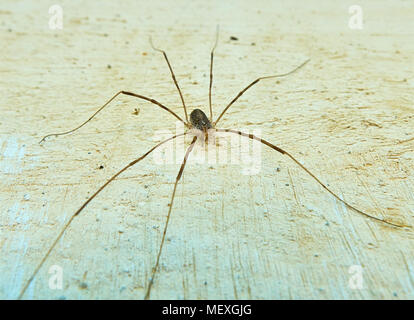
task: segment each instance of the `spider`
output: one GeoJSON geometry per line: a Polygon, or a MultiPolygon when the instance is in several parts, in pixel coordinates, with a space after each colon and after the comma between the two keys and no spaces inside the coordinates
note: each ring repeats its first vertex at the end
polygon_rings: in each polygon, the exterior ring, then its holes
{"type": "Polygon", "coordinates": [[[218,28],[217,30],[215,42],[210,54],[209,105],[209,118],[201,109],[194,109],[188,117],[187,108],[183,96],[168,58],[166,52],[154,46],[151,37],[149,39],[151,47],[156,51],[162,54],[169,68],[173,81],[180,96],[185,116],[185,121],[169,108],[154,99],[135,93],[123,90],[118,92],[113,96],[84,122],[77,127],[68,131],[46,135],[39,143],[43,142],[49,137],[69,134],[79,129],[91,120],[117,97],[121,95],[131,96],[149,102],[158,107],[166,111],[183,123],[187,130],[183,133],[172,136],[160,142],[140,157],[134,160],[120,170],[105,182],[92,196],[88,198],[74,214],[69,219],[65,224],[41,260],[21,291],[18,298],[21,299],[29,286],[41,268],[56,245],[72,222],[95,197],[110,183],[116,179],[119,175],[145,158],[156,149],[167,142],[188,134],[193,132],[194,136],[190,144],[187,148],[178,173],[176,177],[167,214],[160,245],[155,263],[146,290],[145,299],[150,298],[151,290],[157,273],[172,210],[177,187],[185,168],[189,156],[192,151],[197,140],[205,138],[206,143],[208,140],[208,135],[217,132],[224,132],[239,135],[259,142],[287,157],[291,159],[317,182],[328,192],[339,201],[355,212],[377,222],[400,228],[409,226],[397,224],[368,214],[351,205],[332,191],[310,171],[288,152],[262,138],[236,130],[230,129],[217,128],[217,125],[229,108],[250,88],[262,80],[270,79],[287,76],[297,71],[310,61],[310,58],[292,70],[286,73],[260,77],[254,80],[236,95],[227,105],[215,120],[213,120],[212,100],[211,98],[213,78],[213,67],[214,53],[218,43],[218,28]]]}

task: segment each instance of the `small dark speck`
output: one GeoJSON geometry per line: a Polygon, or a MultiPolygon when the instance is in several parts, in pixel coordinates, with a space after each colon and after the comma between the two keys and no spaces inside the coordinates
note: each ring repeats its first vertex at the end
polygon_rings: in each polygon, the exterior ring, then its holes
{"type": "Polygon", "coordinates": [[[88,154],[91,154],[91,152],[88,152],[88,154]]]}
{"type": "Polygon", "coordinates": [[[319,255],[318,254],[314,254],[314,257],[319,257],[319,255]]]}
{"type": "Polygon", "coordinates": [[[100,164],[99,169],[103,169],[104,167],[105,166],[101,165],[100,164]]]}
{"type": "Polygon", "coordinates": [[[276,172],[280,172],[281,170],[278,166],[276,169],[276,172]]]}
{"type": "Polygon", "coordinates": [[[396,297],[398,296],[397,292],[393,292],[393,296],[396,297]]]}
{"type": "Polygon", "coordinates": [[[207,285],[207,281],[204,281],[204,285],[207,285]]]}
{"type": "Polygon", "coordinates": [[[289,186],[288,182],[287,184],[286,182],[285,186],[289,186]]]}
{"type": "Polygon", "coordinates": [[[331,223],[327,222],[326,221],[325,226],[329,226],[330,224],[331,223]]]}
{"type": "Polygon", "coordinates": [[[12,29],[10,28],[9,27],[8,32],[12,32],[12,29]]]}
{"type": "Polygon", "coordinates": [[[149,187],[148,185],[144,185],[144,187],[145,189],[149,187]]]}
{"type": "Polygon", "coordinates": [[[108,34],[106,33],[103,34],[104,37],[108,37],[108,34]]]}
{"type": "Polygon", "coordinates": [[[81,283],[80,283],[79,287],[82,289],[87,289],[88,287],[87,283],[83,282],[81,283]]]}
{"type": "Polygon", "coordinates": [[[251,46],[255,46],[256,44],[257,43],[253,42],[252,41],[251,46]]]}
{"type": "Polygon", "coordinates": [[[231,35],[230,40],[237,41],[240,39],[236,38],[238,37],[232,36],[231,35]]]}
{"type": "Polygon", "coordinates": [[[112,68],[110,64],[108,64],[107,67],[109,69],[111,69],[112,68]]]}

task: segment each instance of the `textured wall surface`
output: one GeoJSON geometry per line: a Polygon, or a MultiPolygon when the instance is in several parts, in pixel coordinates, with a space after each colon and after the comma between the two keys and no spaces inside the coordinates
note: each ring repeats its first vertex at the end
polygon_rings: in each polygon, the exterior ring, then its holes
{"type": "MultiPolygon", "coordinates": [[[[255,132],[293,154],[340,197],[371,215],[414,226],[414,96],[413,57],[414,7],[412,1],[359,1],[363,14],[363,30],[349,28],[349,8],[354,2],[338,1],[280,1],[176,1],[170,5],[165,1],[57,1],[63,10],[63,29],[49,29],[49,1],[2,1],[0,8],[0,115],[0,299],[15,299],[70,216],[112,175],[176,129],[176,119],[152,104],[132,97],[121,96],[87,125],[70,135],[51,138],[41,145],[37,142],[46,134],[72,129],[84,121],[118,90],[127,90],[155,98],[184,118],[181,103],[162,55],[149,47],[148,36],[167,52],[190,110],[198,108],[208,111],[209,60],[217,23],[221,32],[214,65],[213,107],[215,117],[245,85],[260,76],[287,72],[308,58],[312,60],[301,70],[285,78],[264,80],[245,93],[227,112],[218,126],[255,132]]],[[[178,188],[159,269],[150,297],[172,299],[401,299],[414,298],[414,229],[398,229],[378,223],[346,208],[287,157],[264,147],[259,150],[259,170],[247,176],[245,164],[194,163],[204,146],[197,143],[178,188]]],[[[75,218],[24,294],[24,299],[142,299],[159,247],[179,163],[159,164],[151,155],[115,180],[75,218]],[[62,289],[48,286],[55,273],[52,265],[62,269],[62,289]]]]}

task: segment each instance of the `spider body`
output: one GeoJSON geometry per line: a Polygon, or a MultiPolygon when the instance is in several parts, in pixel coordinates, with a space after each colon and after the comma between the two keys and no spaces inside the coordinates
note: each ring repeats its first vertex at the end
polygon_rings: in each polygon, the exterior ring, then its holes
{"type": "Polygon", "coordinates": [[[199,109],[195,109],[191,112],[190,117],[190,121],[193,127],[202,131],[205,131],[209,129],[214,128],[213,127],[210,121],[202,110],[199,109]]]}
{"type": "Polygon", "coordinates": [[[195,109],[191,112],[190,117],[190,121],[191,125],[193,128],[192,132],[202,141],[206,142],[207,144],[209,137],[209,131],[214,131],[213,126],[211,122],[203,111],[199,109],[195,109]]]}

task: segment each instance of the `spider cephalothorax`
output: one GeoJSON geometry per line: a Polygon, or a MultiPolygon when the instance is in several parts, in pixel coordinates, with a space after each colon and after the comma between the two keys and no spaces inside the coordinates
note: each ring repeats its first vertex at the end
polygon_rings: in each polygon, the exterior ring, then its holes
{"type": "Polygon", "coordinates": [[[190,117],[190,121],[193,127],[200,130],[205,131],[209,129],[214,128],[213,127],[210,121],[202,110],[198,109],[195,109],[191,112],[190,117]]]}

